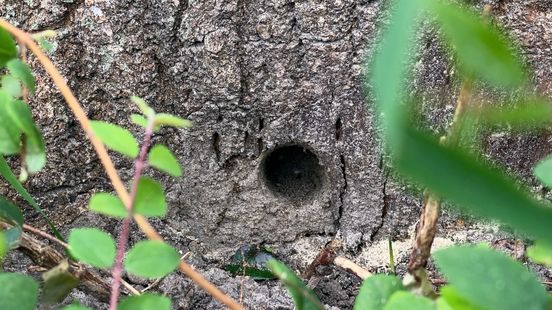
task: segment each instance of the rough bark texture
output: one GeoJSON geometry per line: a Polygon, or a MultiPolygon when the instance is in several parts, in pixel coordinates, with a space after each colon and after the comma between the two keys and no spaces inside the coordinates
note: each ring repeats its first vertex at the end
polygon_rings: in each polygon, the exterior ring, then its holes
{"type": "MultiPolygon", "coordinates": [[[[242,280],[229,277],[220,267],[226,258],[242,244],[264,242],[274,247],[283,261],[303,269],[329,239],[342,238],[349,256],[375,269],[383,267],[370,265],[378,240],[408,240],[418,215],[422,198],[391,178],[383,168],[373,118],[362,84],[363,64],[375,40],[383,6],[381,1],[353,0],[318,1],[176,0],[56,0],[0,0],[0,15],[29,31],[55,29],[60,33],[53,56],[91,118],[114,122],[140,132],[127,118],[136,110],[127,98],[134,93],[147,99],[155,109],[191,119],[195,125],[191,130],[163,130],[154,141],[169,144],[183,164],[185,176],[174,180],[154,171],[147,171],[164,183],[170,207],[168,218],[154,222],[164,237],[181,250],[194,252],[193,261],[213,281],[237,298],[242,280]],[[293,158],[299,164],[285,166],[293,158]]],[[[115,233],[118,223],[87,212],[87,202],[92,192],[112,190],[84,134],[47,78],[37,66],[39,92],[32,99],[33,110],[47,142],[48,160],[46,169],[29,180],[27,187],[64,231],[76,226],[97,226],[115,233]]],[[[552,96],[552,1],[483,1],[494,6],[492,14],[517,38],[533,69],[538,91],[552,96]]],[[[422,46],[412,90],[421,95],[427,108],[424,120],[436,131],[443,131],[451,117],[459,85],[439,42],[430,31],[420,39],[422,46]]],[[[485,140],[489,156],[530,182],[532,165],[552,150],[548,133],[534,135],[492,134],[485,140]]],[[[316,289],[326,303],[341,308],[350,308],[358,281],[345,273],[325,269],[316,289]]],[[[219,306],[178,274],[165,279],[159,289],[174,297],[176,308],[214,309],[219,306]]],[[[278,284],[244,281],[244,302],[251,308],[290,309],[290,301],[278,284]]],[[[495,240],[503,236],[492,227],[464,224],[463,217],[448,214],[437,233],[451,241],[495,240]]],[[[131,162],[113,154],[124,178],[130,180],[131,162]]],[[[26,220],[45,226],[29,207],[26,220]]],[[[77,292],[74,296],[94,305],[93,298],[77,292]]],[[[406,250],[398,258],[404,269],[406,250]]],[[[10,192],[2,186],[0,193],[10,192]]],[[[143,237],[137,232],[132,239],[143,237]]]]}

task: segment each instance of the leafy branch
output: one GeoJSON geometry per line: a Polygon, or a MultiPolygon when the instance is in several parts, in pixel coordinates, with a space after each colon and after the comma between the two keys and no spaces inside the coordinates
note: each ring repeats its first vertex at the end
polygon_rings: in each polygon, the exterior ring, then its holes
{"type": "MultiPolygon", "coordinates": [[[[0,18],[0,27],[6,30],[17,39],[20,43],[24,45],[35,55],[46,71],[50,76],[61,93],[92,144],[118,196],[130,214],[132,210],[132,200],[117,172],[112,162],[102,141],[96,136],[91,122],[86,115],[82,107],[53,63],[42,51],[30,35],[14,26],[5,20],[0,18]]],[[[242,309],[241,305],[225,294],[204,278],[189,265],[183,261],[179,261],[179,269],[187,275],[202,288],[219,301],[232,309],[242,309]]],[[[145,217],[139,214],[133,214],[134,219],[140,228],[146,235],[149,239],[161,242],[164,240],[151,225],[145,217]]]]}

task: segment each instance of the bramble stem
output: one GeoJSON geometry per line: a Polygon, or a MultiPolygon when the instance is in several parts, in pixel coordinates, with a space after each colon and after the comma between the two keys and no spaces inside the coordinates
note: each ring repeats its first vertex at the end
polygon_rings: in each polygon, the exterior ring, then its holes
{"type": "MultiPolygon", "coordinates": [[[[90,121],[88,117],[57,68],[36,43],[29,34],[12,25],[4,19],[0,17],[0,26],[26,45],[31,52],[35,55],[62,94],[66,102],[88,137],[96,152],[117,194],[127,208],[130,209],[130,196],[119,176],[110,158],[104,145],[93,132],[90,121]]],[[[184,261],[180,261],[179,269],[184,273],[203,289],[220,302],[231,309],[241,310],[243,307],[233,299],[221,291],[211,283],[184,261]]],[[[156,240],[164,242],[162,238],[146,219],[142,215],[134,214],[134,219],[140,228],[150,240],[156,240]]]]}
{"type": "Polygon", "coordinates": [[[110,301],[110,310],[116,310],[118,300],[120,293],[120,287],[123,268],[123,262],[125,250],[128,242],[130,231],[130,226],[132,219],[132,210],[134,206],[140,178],[146,165],[146,156],[151,143],[151,138],[153,134],[154,120],[154,116],[149,116],[144,138],[138,159],[135,162],[135,168],[130,196],[130,205],[129,214],[123,221],[118,240],[115,264],[112,273],[112,287],[110,301]]]}

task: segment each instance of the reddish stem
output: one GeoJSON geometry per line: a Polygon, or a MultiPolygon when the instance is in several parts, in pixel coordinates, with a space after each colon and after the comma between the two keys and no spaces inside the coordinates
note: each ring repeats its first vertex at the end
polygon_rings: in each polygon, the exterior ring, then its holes
{"type": "Polygon", "coordinates": [[[152,115],[149,118],[139,156],[135,163],[135,169],[130,196],[130,203],[127,207],[129,214],[123,221],[117,244],[117,250],[115,264],[112,273],[112,285],[109,310],[116,310],[118,300],[120,293],[120,289],[123,267],[122,265],[126,248],[128,242],[130,231],[130,224],[132,220],[132,212],[137,192],[139,180],[146,165],[146,156],[151,142],[151,138],[153,134],[154,120],[152,115]]]}

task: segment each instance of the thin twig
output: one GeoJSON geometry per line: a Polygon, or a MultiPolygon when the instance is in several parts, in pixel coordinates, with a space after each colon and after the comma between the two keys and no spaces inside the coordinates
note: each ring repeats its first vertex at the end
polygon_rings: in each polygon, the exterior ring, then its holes
{"type": "Polygon", "coordinates": [[[333,240],[325,245],[325,246],[319,253],[303,274],[303,278],[307,280],[311,278],[315,274],[317,266],[326,265],[334,265],[344,269],[356,275],[363,280],[372,275],[369,271],[361,267],[352,261],[346,258],[341,256],[337,256],[336,252],[339,248],[341,246],[341,242],[338,240],[333,240]]]}
{"type": "Polygon", "coordinates": [[[60,245],[65,248],[68,248],[68,244],[49,234],[41,230],[26,224],[23,224],[23,230],[30,232],[34,234],[42,237],[60,245]]]}
{"type": "Polygon", "coordinates": [[[333,264],[351,272],[363,280],[373,275],[372,274],[372,273],[363,268],[349,259],[341,256],[338,256],[334,259],[333,264]]]}
{"type": "MultiPolygon", "coordinates": [[[[19,40],[25,44],[37,58],[62,94],[70,108],[86,133],[98,156],[117,194],[127,208],[129,210],[131,205],[130,197],[111,160],[104,145],[95,135],[92,129],[91,124],[84,110],[70,89],[62,76],[50,59],[44,54],[40,48],[28,34],[14,26],[1,17],[0,20],[0,26],[9,32],[19,40]]],[[[232,309],[244,309],[235,300],[221,291],[185,262],[181,261],[179,265],[180,269],[203,289],[220,302],[232,309]]],[[[149,239],[163,241],[161,237],[146,219],[142,216],[135,214],[134,219],[140,228],[146,235],[149,239]]]]}
{"type": "Polygon", "coordinates": [[[125,288],[127,288],[132,294],[137,295],[141,295],[141,292],[139,291],[130,284],[123,279],[121,279],[121,282],[125,288]]]}

